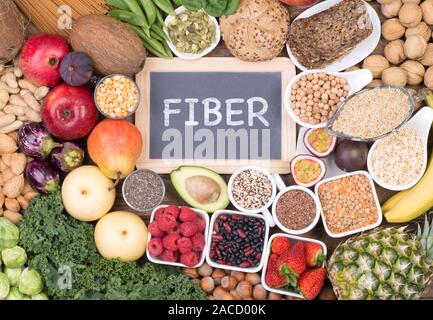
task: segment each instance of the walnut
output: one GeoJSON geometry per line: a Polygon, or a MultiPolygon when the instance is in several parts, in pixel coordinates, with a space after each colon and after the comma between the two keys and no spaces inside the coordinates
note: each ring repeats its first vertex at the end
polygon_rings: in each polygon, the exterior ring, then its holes
{"type": "Polygon", "coordinates": [[[425,39],[422,36],[418,35],[414,35],[407,37],[405,42],[404,45],[404,49],[406,56],[410,59],[414,59],[414,60],[418,59],[422,57],[427,47],[427,43],[425,39]]]}
{"type": "Polygon", "coordinates": [[[412,60],[406,60],[400,67],[405,70],[406,70],[407,74],[407,84],[412,85],[416,85],[422,82],[424,77],[425,72],[425,68],[424,67],[420,62],[412,60]]]}
{"type": "Polygon", "coordinates": [[[425,73],[424,78],[424,82],[425,86],[429,88],[431,90],[433,90],[433,66],[430,66],[425,73]]]}
{"type": "Polygon", "coordinates": [[[385,85],[389,85],[398,86],[404,87],[407,83],[407,71],[399,67],[390,67],[382,72],[382,80],[385,85]]]}
{"type": "Polygon", "coordinates": [[[423,17],[423,12],[421,8],[417,3],[413,2],[408,2],[403,4],[399,12],[398,16],[401,24],[406,27],[414,27],[418,25],[421,21],[423,17]]]}
{"type": "Polygon", "coordinates": [[[404,41],[400,39],[396,39],[398,40],[394,40],[387,43],[384,49],[384,54],[387,60],[392,64],[393,64],[397,65],[401,63],[407,58],[405,53],[404,50],[404,41]]]}
{"type": "Polygon", "coordinates": [[[378,0],[376,1],[380,4],[388,4],[392,2],[394,0],[378,0]]]}
{"type": "Polygon", "coordinates": [[[398,16],[399,11],[402,5],[402,4],[401,0],[394,0],[391,2],[386,4],[382,4],[381,7],[381,11],[383,15],[387,18],[390,18],[398,16]]]}
{"type": "Polygon", "coordinates": [[[422,11],[423,17],[424,22],[430,25],[433,24],[433,0],[427,0],[423,2],[422,2],[420,6],[422,11]]]}
{"type": "Polygon", "coordinates": [[[385,20],[383,24],[382,25],[382,35],[386,40],[390,41],[395,40],[400,38],[404,35],[405,31],[405,27],[400,23],[399,19],[395,18],[390,18],[392,19],[385,20]]]}
{"type": "Polygon", "coordinates": [[[363,69],[368,69],[372,72],[373,78],[380,78],[383,70],[389,68],[389,63],[387,59],[383,56],[379,55],[370,55],[364,60],[363,65],[362,64],[363,69]]]}
{"type": "Polygon", "coordinates": [[[405,34],[406,38],[412,35],[418,34],[420,35],[428,42],[432,34],[432,32],[429,26],[424,22],[420,22],[417,26],[409,28],[407,28],[405,34]]]}
{"type": "Polygon", "coordinates": [[[433,43],[429,43],[428,45],[427,43],[427,47],[424,54],[419,60],[424,66],[432,66],[433,64],[433,43]]]}

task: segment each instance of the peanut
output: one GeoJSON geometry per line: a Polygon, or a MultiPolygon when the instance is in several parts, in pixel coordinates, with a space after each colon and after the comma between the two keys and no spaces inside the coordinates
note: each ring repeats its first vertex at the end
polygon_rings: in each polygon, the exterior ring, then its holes
{"type": "Polygon", "coordinates": [[[7,134],[19,129],[24,123],[22,121],[18,120],[16,120],[16,121],[4,127],[0,128],[0,133],[5,134],[7,134]]]}
{"type": "Polygon", "coordinates": [[[8,71],[8,72],[4,74],[1,78],[1,81],[5,82],[10,88],[18,88],[18,84],[16,80],[16,78],[13,72],[12,71],[8,71]]]}
{"type": "Polygon", "coordinates": [[[21,195],[17,197],[17,200],[22,209],[25,210],[27,209],[29,205],[29,201],[28,201],[21,195]]]}
{"type": "MultiPolygon", "coordinates": [[[[2,160],[7,167],[9,168],[10,166],[10,157],[11,153],[6,153],[1,155],[2,159],[2,160]]],[[[1,134],[0,136],[1,137],[1,134]]],[[[1,141],[1,138],[0,139],[1,141]]]]}
{"type": "Polygon", "coordinates": [[[9,103],[15,105],[25,107],[27,107],[27,104],[21,95],[13,94],[15,95],[11,95],[9,99],[9,103]]]}
{"type": "Polygon", "coordinates": [[[6,198],[5,201],[4,206],[5,204],[6,209],[11,211],[18,212],[20,211],[20,207],[21,208],[19,203],[18,200],[9,198],[6,198]]]}
{"type": "Polygon", "coordinates": [[[15,176],[4,183],[3,189],[3,193],[6,197],[10,198],[14,198],[18,197],[21,193],[24,187],[24,177],[22,174],[18,176],[15,176]]]}
{"type": "Polygon", "coordinates": [[[9,104],[4,107],[4,111],[6,114],[10,114],[18,116],[20,115],[24,115],[25,113],[26,107],[15,105],[9,104]]]}
{"type": "Polygon", "coordinates": [[[20,78],[24,75],[23,74],[20,68],[16,66],[15,68],[14,66],[13,72],[16,78],[20,78]]]}
{"type": "Polygon", "coordinates": [[[8,86],[5,82],[0,81],[0,88],[5,90],[10,94],[16,94],[20,92],[20,89],[18,88],[12,88],[8,86]]]}
{"type": "Polygon", "coordinates": [[[21,89],[26,89],[33,93],[34,94],[38,88],[38,87],[34,85],[34,84],[29,81],[25,79],[22,79],[18,81],[18,83],[21,89]]]}
{"type": "Polygon", "coordinates": [[[31,191],[24,194],[24,199],[30,202],[32,199],[38,195],[38,193],[34,191],[31,191]]]}
{"type": "Polygon", "coordinates": [[[11,162],[11,166],[10,167],[12,171],[15,175],[19,175],[23,173],[25,169],[26,165],[26,156],[22,153],[13,153],[10,158],[11,162]]]}
{"type": "Polygon", "coordinates": [[[50,88],[43,86],[41,87],[40,87],[34,92],[34,96],[36,99],[37,100],[42,100],[48,93],[50,88]]]}
{"type": "Polygon", "coordinates": [[[40,104],[39,103],[33,95],[28,89],[22,89],[20,93],[21,97],[23,98],[25,103],[35,111],[39,112],[41,108],[40,104]]]}
{"type": "Polygon", "coordinates": [[[14,122],[16,119],[15,115],[13,114],[9,114],[6,112],[7,114],[3,116],[0,116],[0,128],[7,126],[14,122]]]}
{"type": "Polygon", "coordinates": [[[3,213],[3,216],[15,224],[19,223],[22,217],[22,215],[17,212],[14,212],[9,210],[5,210],[3,213]]]}
{"type": "Polygon", "coordinates": [[[17,144],[15,142],[12,138],[5,134],[0,134],[0,154],[7,154],[15,152],[18,148],[17,144]]]}
{"type": "Polygon", "coordinates": [[[8,134],[9,138],[10,136],[17,144],[18,136],[18,131],[15,131],[8,134]]]}

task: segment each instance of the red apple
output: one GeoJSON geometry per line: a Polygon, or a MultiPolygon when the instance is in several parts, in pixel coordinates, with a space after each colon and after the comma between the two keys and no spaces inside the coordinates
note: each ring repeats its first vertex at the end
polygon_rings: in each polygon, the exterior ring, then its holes
{"type": "Polygon", "coordinates": [[[70,50],[67,42],[62,36],[41,33],[30,37],[23,47],[19,59],[19,65],[25,77],[36,85],[39,86],[44,86],[53,87],[59,83],[60,79],[60,63],[64,56],[68,54],[70,50]]]}
{"type": "Polygon", "coordinates": [[[63,83],[51,90],[43,102],[41,113],[42,119],[48,131],[55,137],[65,140],[74,140],[82,138],[89,134],[98,121],[98,112],[95,105],[93,96],[88,88],[84,87],[74,87],[63,83]]]}
{"type": "Polygon", "coordinates": [[[317,3],[319,1],[317,0],[281,0],[279,1],[290,6],[297,7],[308,7],[313,5],[317,3]]]}

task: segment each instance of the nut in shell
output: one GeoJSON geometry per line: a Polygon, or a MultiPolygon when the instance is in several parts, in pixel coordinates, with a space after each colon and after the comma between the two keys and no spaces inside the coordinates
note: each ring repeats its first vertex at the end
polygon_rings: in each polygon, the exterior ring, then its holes
{"type": "Polygon", "coordinates": [[[430,28],[426,23],[422,21],[418,25],[414,27],[408,28],[407,29],[405,33],[406,38],[412,35],[416,35],[416,34],[420,35],[428,42],[432,34],[432,32],[430,28]]]}
{"type": "Polygon", "coordinates": [[[407,84],[412,85],[417,85],[423,81],[424,76],[425,72],[425,68],[424,67],[420,62],[412,60],[408,60],[403,63],[399,66],[407,72],[407,84]]]}
{"type": "Polygon", "coordinates": [[[427,1],[423,1],[420,5],[422,12],[424,22],[430,25],[433,24],[433,0],[425,0],[427,1]]]}
{"type": "Polygon", "coordinates": [[[414,27],[418,25],[421,21],[423,17],[423,13],[420,6],[417,3],[413,2],[406,2],[408,3],[404,3],[400,9],[398,17],[401,24],[406,27],[414,27]]]}
{"type": "Polygon", "coordinates": [[[421,58],[424,54],[427,47],[427,43],[426,41],[422,36],[418,35],[412,35],[407,38],[404,44],[404,50],[406,55],[409,59],[413,59],[415,60],[421,58]]]}
{"type": "Polygon", "coordinates": [[[433,66],[430,66],[425,73],[424,78],[424,82],[425,86],[432,90],[433,90],[433,66]]]}
{"type": "Polygon", "coordinates": [[[383,24],[382,25],[382,35],[386,40],[390,41],[394,40],[399,39],[404,35],[406,29],[405,28],[396,17],[391,19],[385,20],[383,24]]]}
{"type": "Polygon", "coordinates": [[[386,59],[392,64],[393,64],[397,65],[401,63],[407,58],[405,53],[404,50],[404,41],[400,39],[396,39],[398,40],[394,40],[387,43],[384,49],[384,54],[386,59]]]}
{"type": "Polygon", "coordinates": [[[408,79],[407,73],[405,70],[399,67],[391,67],[383,71],[382,76],[382,80],[385,85],[389,85],[398,86],[404,87],[407,83],[407,77],[408,79]]]}
{"type": "Polygon", "coordinates": [[[402,4],[401,0],[395,0],[391,2],[386,4],[382,4],[381,7],[381,11],[383,15],[387,18],[390,18],[397,17],[399,13],[400,7],[401,9],[402,4]]]}
{"type": "Polygon", "coordinates": [[[433,64],[433,43],[429,43],[428,45],[427,43],[427,47],[424,53],[424,55],[418,60],[425,66],[432,66],[433,64]]]}
{"type": "Polygon", "coordinates": [[[364,60],[363,65],[363,69],[369,69],[372,73],[374,78],[380,78],[382,73],[385,69],[389,68],[389,63],[387,59],[383,56],[379,55],[371,55],[364,60]]]}

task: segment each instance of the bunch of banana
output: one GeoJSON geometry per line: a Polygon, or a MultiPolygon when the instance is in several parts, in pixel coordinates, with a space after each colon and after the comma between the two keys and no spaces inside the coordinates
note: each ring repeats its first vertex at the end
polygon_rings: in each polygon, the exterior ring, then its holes
{"type": "Polygon", "coordinates": [[[391,223],[404,223],[417,218],[429,210],[433,207],[433,155],[432,153],[430,162],[424,175],[420,181],[412,188],[398,193],[385,202],[382,208],[384,214],[387,221],[391,223]]]}

